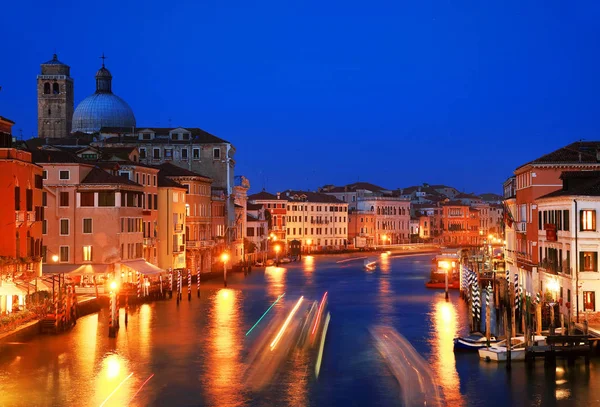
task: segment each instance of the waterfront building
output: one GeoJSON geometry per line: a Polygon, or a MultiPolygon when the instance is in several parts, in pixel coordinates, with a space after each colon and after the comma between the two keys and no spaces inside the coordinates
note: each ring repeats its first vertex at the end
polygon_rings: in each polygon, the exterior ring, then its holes
{"type": "Polygon", "coordinates": [[[388,190],[370,183],[361,182],[339,187],[329,185],[319,189],[324,193],[335,197],[344,202],[348,202],[348,209],[351,214],[356,212],[355,216],[351,216],[349,232],[350,242],[355,243],[355,239],[358,235],[358,228],[364,228],[361,236],[366,239],[367,244],[374,245],[408,243],[410,239],[410,201],[402,197],[396,191],[388,190]],[[360,218],[373,220],[373,228],[365,224],[361,225],[360,218]],[[373,229],[372,233],[367,231],[373,229]],[[357,222],[352,223],[353,219],[357,222]]]}
{"type": "Polygon", "coordinates": [[[164,175],[161,170],[158,175],[158,254],[158,267],[164,270],[186,269],[186,247],[185,242],[186,220],[186,196],[187,188],[164,175]]]}
{"type": "Polygon", "coordinates": [[[235,219],[232,225],[233,231],[231,235],[231,248],[230,259],[232,264],[247,263],[244,241],[247,229],[247,216],[246,209],[248,200],[247,193],[250,187],[250,184],[248,179],[242,176],[236,176],[234,184],[233,193],[235,213],[235,219]]]}
{"type": "Polygon", "coordinates": [[[225,237],[227,227],[226,212],[226,195],[224,190],[220,188],[211,187],[211,224],[212,238],[214,244],[211,268],[216,270],[222,266],[219,259],[220,254],[228,250],[228,246],[225,237]]]}
{"type": "MultiPolygon", "coordinates": [[[[504,207],[503,211],[504,217],[504,233],[505,247],[504,251],[505,269],[513,277],[517,269],[517,259],[516,240],[517,236],[516,231],[516,225],[511,215],[516,213],[516,177],[512,176],[507,179],[503,184],[503,191],[504,207]]],[[[528,287],[529,291],[532,292],[536,291],[537,289],[533,287],[528,287]]]]}
{"type": "Polygon", "coordinates": [[[438,243],[443,231],[443,208],[437,204],[411,204],[411,211],[419,220],[419,238],[437,243],[438,243]]]}
{"type": "Polygon", "coordinates": [[[32,162],[31,153],[12,148],[12,139],[11,128],[14,123],[0,115],[0,193],[3,198],[3,209],[0,213],[0,221],[2,225],[2,232],[0,236],[0,313],[13,311],[13,305],[23,305],[25,291],[18,289],[15,283],[29,282],[36,277],[41,276],[42,236],[42,222],[44,215],[42,204],[42,168],[32,162]],[[18,298],[17,304],[13,304],[14,295],[18,298]]]}
{"type": "Polygon", "coordinates": [[[596,298],[596,292],[600,293],[600,283],[598,257],[600,250],[600,232],[596,223],[596,218],[600,212],[600,171],[573,171],[561,173],[563,185],[561,189],[542,196],[536,199],[538,223],[538,253],[539,289],[548,300],[555,300],[559,302],[560,312],[566,315],[574,316],[581,312],[596,312],[600,310],[600,298],[596,298]]]}
{"type": "Polygon", "coordinates": [[[353,210],[348,212],[348,238],[349,244],[352,244],[356,248],[361,248],[372,247],[376,245],[375,240],[375,220],[376,216],[375,213],[368,211],[363,211],[353,210]]]}
{"type": "Polygon", "coordinates": [[[248,202],[247,205],[247,211],[246,236],[245,249],[248,261],[252,263],[257,261],[266,259],[268,240],[268,222],[265,215],[266,213],[266,209],[264,204],[256,204],[248,202]]]}
{"type": "Polygon", "coordinates": [[[45,138],[59,138],[66,137],[71,133],[74,108],[74,82],[70,75],[70,67],[59,61],[55,53],[51,60],[41,64],[41,73],[37,77],[38,132],[38,137],[45,138]]]}
{"type": "Polygon", "coordinates": [[[480,226],[480,231],[484,236],[493,235],[498,238],[503,238],[503,206],[499,204],[482,202],[483,203],[473,204],[474,207],[479,210],[480,226]]]}
{"type": "Polygon", "coordinates": [[[212,237],[210,213],[211,205],[211,179],[196,173],[169,163],[165,163],[156,167],[160,170],[160,175],[168,178],[183,186],[186,190],[185,213],[185,240],[186,268],[191,269],[194,273],[198,271],[203,272],[209,271],[212,263],[212,255],[211,251],[214,245],[212,237]]]}
{"type": "Polygon", "coordinates": [[[538,221],[538,211],[535,200],[540,197],[562,188],[561,173],[567,171],[600,170],[600,141],[579,141],[568,145],[520,166],[514,171],[515,179],[515,213],[506,214],[514,220],[515,238],[511,243],[507,242],[507,247],[513,247],[516,254],[516,265],[509,265],[509,271],[513,276],[516,272],[520,279],[525,282],[525,288],[529,291],[535,291],[539,289],[538,265],[540,260],[539,256],[538,239],[539,228],[538,221]]]}
{"type": "Polygon", "coordinates": [[[293,241],[299,241],[302,251],[314,250],[321,251],[347,249],[348,229],[348,204],[328,194],[306,191],[286,190],[280,194],[287,200],[286,223],[286,237],[288,246],[293,241]]]}
{"type": "Polygon", "coordinates": [[[139,151],[139,161],[144,164],[154,166],[169,163],[212,179],[212,187],[221,189],[224,194],[226,229],[225,241],[227,248],[234,242],[235,216],[234,172],[235,162],[234,158],[235,149],[231,143],[198,128],[161,128],[103,127],[98,134],[98,141],[92,144],[103,147],[110,146],[116,147],[129,146],[136,146],[139,151]]]}
{"type": "Polygon", "coordinates": [[[482,243],[482,239],[479,230],[480,223],[479,218],[479,211],[459,201],[450,201],[442,204],[442,217],[443,231],[441,240],[443,244],[450,246],[474,246],[482,243]]]}
{"type": "Polygon", "coordinates": [[[42,231],[44,242],[42,249],[44,273],[69,273],[84,276],[82,283],[93,283],[88,276],[111,274],[118,276],[137,272],[148,274],[159,271],[156,267],[143,260],[143,186],[123,176],[116,176],[92,163],[84,162],[68,152],[54,149],[32,150],[33,160],[43,167],[44,188],[41,201],[45,207],[45,218],[42,224],[42,231]]]}
{"type": "Polygon", "coordinates": [[[287,203],[288,201],[278,193],[275,195],[267,192],[264,190],[258,193],[248,196],[248,202],[255,204],[262,204],[265,208],[265,217],[269,226],[269,236],[272,236],[271,240],[283,242],[284,245],[286,241],[286,225],[287,203]]]}

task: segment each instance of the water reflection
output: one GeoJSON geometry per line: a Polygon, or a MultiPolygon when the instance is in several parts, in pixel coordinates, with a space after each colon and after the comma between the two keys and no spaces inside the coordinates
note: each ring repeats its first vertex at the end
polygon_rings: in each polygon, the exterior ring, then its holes
{"type": "Polygon", "coordinates": [[[138,335],[140,355],[143,361],[147,361],[150,355],[151,333],[152,307],[148,304],[142,304],[137,315],[139,319],[138,323],[139,325],[138,335]]]}
{"type": "Polygon", "coordinates": [[[381,323],[388,325],[392,325],[393,323],[394,308],[393,293],[388,276],[381,276],[379,280],[379,290],[378,296],[379,310],[381,317],[381,323]]]}
{"type": "Polygon", "coordinates": [[[313,275],[315,270],[314,257],[309,255],[305,256],[303,256],[303,270],[307,285],[312,286],[313,282],[313,275]]]}
{"type": "Polygon", "coordinates": [[[380,266],[381,272],[385,274],[388,274],[390,270],[390,257],[388,253],[384,252],[385,253],[381,253],[380,258],[379,264],[380,266]]]}
{"type": "Polygon", "coordinates": [[[240,374],[242,370],[240,358],[243,334],[240,329],[241,324],[240,307],[238,300],[239,292],[231,289],[221,289],[212,297],[213,307],[210,324],[211,335],[208,348],[208,372],[203,372],[202,376],[206,382],[205,390],[211,405],[226,406],[236,406],[242,404],[243,398],[240,392],[241,386],[240,374]]]}
{"type": "Polygon", "coordinates": [[[267,281],[267,291],[269,296],[275,299],[285,292],[286,274],[286,268],[270,266],[265,268],[265,277],[267,281]]]}
{"type": "Polygon", "coordinates": [[[460,386],[458,374],[455,367],[456,363],[453,348],[453,339],[457,334],[457,313],[454,304],[444,300],[440,300],[435,303],[432,318],[434,333],[432,340],[433,368],[436,373],[438,382],[442,387],[448,405],[457,406],[464,405],[464,401],[460,392],[460,386]]]}

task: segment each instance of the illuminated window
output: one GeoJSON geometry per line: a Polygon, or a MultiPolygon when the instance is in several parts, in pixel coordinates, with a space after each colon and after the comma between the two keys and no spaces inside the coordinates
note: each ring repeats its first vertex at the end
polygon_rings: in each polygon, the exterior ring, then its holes
{"type": "Polygon", "coordinates": [[[595,210],[581,210],[580,213],[580,220],[581,218],[580,226],[580,230],[583,231],[594,231],[596,230],[595,221],[595,210]]]}
{"type": "Polygon", "coordinates": [[[83,261],[92,261],[92,246],[83,246],[83,261]]]}
{"type": "Polygon", "coordinates": [[[594,272],[598,271],[597,262],[597,252],[580,252],[580,271],[585,272],[594,272]]]}

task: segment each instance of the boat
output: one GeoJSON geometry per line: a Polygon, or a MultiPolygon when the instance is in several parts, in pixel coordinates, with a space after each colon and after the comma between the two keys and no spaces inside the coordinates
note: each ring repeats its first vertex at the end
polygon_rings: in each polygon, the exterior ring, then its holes
{"type": "MultiPolygon", "coordinates": [[[[454,351],[466,351],[477,350],[484,347],[488,346],[487,338],[483,334],[478,332],[474,332],[467,336],[463,337],[458,337],[454,338],[454,351]]],[[[498,341],[496,337],[492,336],[490,338],[490,344],[496,344],[498,341]]]]}
{"type": "Polygon", "coordinates": [[[432,259],[430,278],[425,284],[426,288],[437,289],[445,289],[446,285],[445,280],[448,279],[448,289],[460,289],[459,267],[460,263],[460,257],[455,253],[443,253],[436,256],[432,259]]]}
{"type": "Polygon", "coordinates": [[[291,259],[288,257],[283,257],[280,261],[280,263],[286,264],[291,262],[291,259]]]}
{"type": "MultiPolygon", "coordinates": [[[[425,284],[426,288],[437,289],[445,289],[445,283],[443,280],[442,282],[438,281],[430,281],[426,283],[425,284]]],[[[460,289],[460,285],[459,281],[455,280],[453,280],[448,282],[448,288],[451,289],[460,289]]]]}
{"type": "MultiPolygon", "coordinates": [[[[506,340],[503,340],[492,346],[479,349],[478,351],[480,359],[488,361],[505,362],[507,359],[507,347],[506,340]]],[[[511,361],[516,361],[525,360],[526,353],[525,338],[522,336],[518,337],[513,337],[511,340],[511,361]]],[[[544,336],[535,336],[533,339],[533,346],[544,346],[546,343],[544,336]]]]}
{"type": "Polygon", "coordinates": [[[377,266],[377,260],[369,259],[365,259],[364,262],[364,269],[368,271],[374,271],[377,266]]]}

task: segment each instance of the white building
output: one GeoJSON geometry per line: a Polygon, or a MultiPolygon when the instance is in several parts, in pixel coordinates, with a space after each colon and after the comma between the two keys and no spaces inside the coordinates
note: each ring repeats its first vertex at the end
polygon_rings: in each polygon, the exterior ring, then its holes
{"type": "Polygon", "coordinates": [[[286,236],[288,247],[291,241],[297,240],[301,243],[302,251],[313,250],[340,250],[346,248],[348,243],[348,203],[343,202],[332,196],[325,194],[306,191],[295,191],[289,190],[281,193],[282,198],[287,199],[286,224],[286,236]]]}
{"type": "Polygon", "coordinates": [[[266,258],[267,248],[267,240],[269,236],[268,229],[268,222],[265,216],[265,205],[259,204],[247,203],[246,239],[253,247],[252,253],[247,253],[248,260],[253,262],[266,258]]]}
{"type": "Polygon", "coordinates": [[[600,171],[576,171],[562,173],[563,185],[562,189],[543,196],[537,199],[539,231],[539,289],[545,296],[559,300],[561,313],[575,315],[584,311],[597,312],[600,308],[600,303],[596,293],[600,293],[600,276],[598,262],[598,253],[600,249],[600,234],[596,222],[596,217],[600,210],[600,171]]]}

